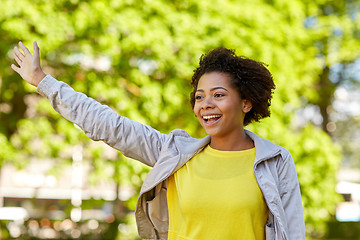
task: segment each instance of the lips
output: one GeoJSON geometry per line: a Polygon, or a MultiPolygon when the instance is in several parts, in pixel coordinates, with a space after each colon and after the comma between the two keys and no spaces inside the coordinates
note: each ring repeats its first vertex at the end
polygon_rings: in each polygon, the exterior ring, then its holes
{"type": "Polygon", "coordinates": [[[204,121],[208,123],[215,122],[221,118],[223,116],[219,114],[212,114],[210,115],[203,115],[202,117],[204,121]]]}

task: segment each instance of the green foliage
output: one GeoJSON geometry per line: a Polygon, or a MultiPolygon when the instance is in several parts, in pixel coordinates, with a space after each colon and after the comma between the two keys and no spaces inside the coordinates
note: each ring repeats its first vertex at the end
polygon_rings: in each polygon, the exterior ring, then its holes
{"type": "Polygon", "coordinates": [[[0,166],[4,164],[4,162],[10,162],[8,161],[14,162],[11,160],[15,160],[17,156],[16,155],[16,150],[8,141],[6,137],[2,134],[0,134],[0,166]]]}
{"type": "Polygon", "coordinates": [[[319,106],[321,114],[323,118],[322,126],[323,130],[331,134],[326,125],[332,121],[329,111],[334,99],[334,93],[337,88],[342,85],[350,85],[352,87],[357,87],[359,79],[355,82],[351,74],[348,74],[348,68],[360,57],[360,53],[359,49],[360,45],[359,24],[358,17],[360,10],[360,0],[335,1],[327,0],[320,0],[318,1],[306,1],[306,12],[308,17],[305,23],[307,26],[311,37],[317,52],[316,57],[321,67],[317,69],[318,75],[314,83],[314,87],[317,91],[308,98],[310,102],[319,106]]]}
{"type": "MultiPolygon", "coordinates": [[[[282,145],[291,151],[297,167],[302,193],[307,227],[309,232],[315,229],[332,214],[337,198],[335,191],[335,175],[340,159],[340,150],[324,132],[313,126],[297,126],[294,122],[296,110],[304,106],[302,99],[316,99],[321,88],[316,90],[312,88],[323,66],[317,57],[318,49],[314,44],[321,36],[332,37],[326,26],[340,24],[346,33],[352,29],[346,28],[349,18],[344,23],[335,15],[317,19],[323,24],[316,31],[303,25],[308,16],[316,15],[321,7],[321,1],[279,0],[273,1],[264,0],[235,2],[230,0],[226,1],[190,0],[186,1],[106,0],[17,1],[3,0],[0,12],[1,37],[0,48],[4,56],[0,61],[0,166],[6,162],[20,162],[24,166],[31,158],[52,159],[60,164],[70,164],[74,147],[83,147],[84,160],[92,165],[90,181],[94,185],[100,180],[130,186],[138,190],[148,169],[123,157],[119,153],[107,155],[110,150],[97,143],[91,143],[81,131],[55,113],[45,99],[34,96],[34,91],[7,67],[13,62],[11,49],[20,39],[29,47],[35,39],[40,46],[43,70],[112,108],[119,113],[132,119],[148,124],[165,133],[175,128],[185,129],[195,137],[205,136],[188,103],[190,88],[189,84],[191,76],[201,54],[215,47],[221,46],[236,49],[237,53],[266,63],[273,74],[277,87],[272,104],[272,117],[249,127],[260,135],[282,145]]],[[[352,39],[348,37],[340,43],[350,48],[341,48],[342,59],[352,59],[350,46],[355,46],[352,39]]],[[[124,204],[134,210],[136,195],[124,204]]]]}

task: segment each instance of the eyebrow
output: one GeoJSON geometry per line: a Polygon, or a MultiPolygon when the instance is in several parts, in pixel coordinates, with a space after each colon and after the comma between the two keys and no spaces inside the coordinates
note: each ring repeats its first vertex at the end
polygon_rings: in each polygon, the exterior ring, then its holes
{"type": "MultiPolygon", "coordinates": [[[[218,86],[220,87],[215,87],[210,89],[210,91],[213,91],[218,89],[222,89],[228,92],[229,92],[226,88],[222,87],[218,86]]],[[[204,92],[204,90],[202,89],[197,89],[196,92],[204,92]]]]}

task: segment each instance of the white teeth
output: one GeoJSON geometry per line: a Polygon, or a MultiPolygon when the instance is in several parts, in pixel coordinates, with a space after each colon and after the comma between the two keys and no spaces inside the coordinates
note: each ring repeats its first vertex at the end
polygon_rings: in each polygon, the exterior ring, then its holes
{"type": "Polygon", "coordinates": [[[208,120],[212,118],[222,117],[220,116],[222,115],[206,115],[208,116],[203,116],[203,118],[208,120]]]}

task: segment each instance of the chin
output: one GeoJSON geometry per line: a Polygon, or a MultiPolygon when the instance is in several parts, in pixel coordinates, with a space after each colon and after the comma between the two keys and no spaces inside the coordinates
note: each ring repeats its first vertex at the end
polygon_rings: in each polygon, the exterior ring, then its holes
{"type": "Polygon", "coordinates": [[[210,137],[214,137],[219,136],[219,133],[214,131],[206,131],[207,135],[212,136],[210,137]]]}

